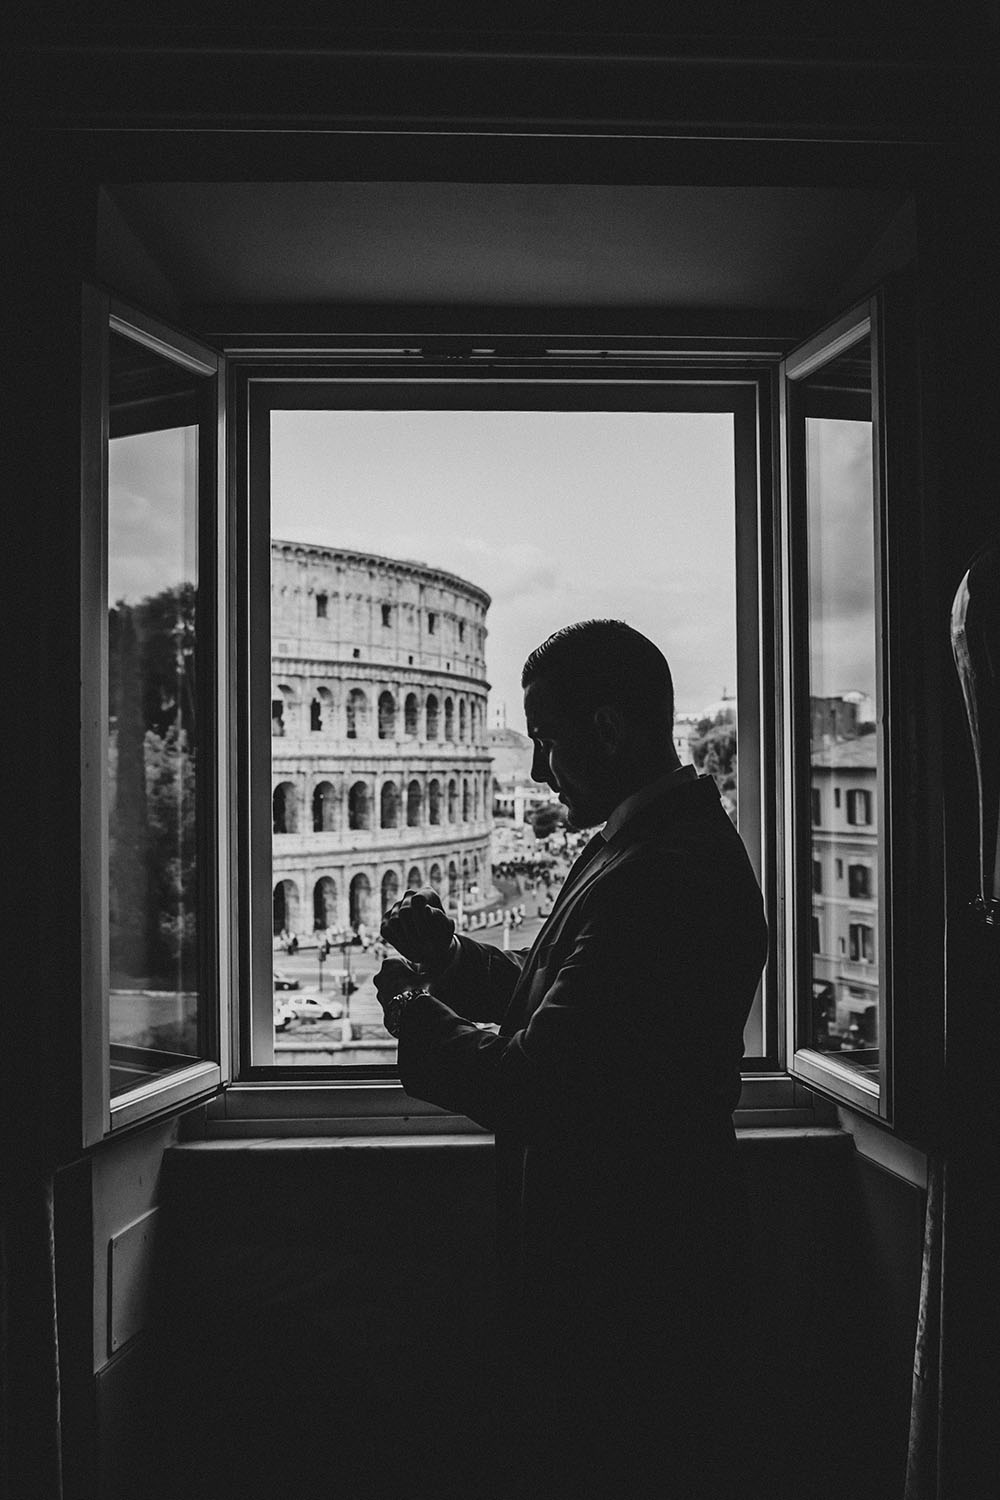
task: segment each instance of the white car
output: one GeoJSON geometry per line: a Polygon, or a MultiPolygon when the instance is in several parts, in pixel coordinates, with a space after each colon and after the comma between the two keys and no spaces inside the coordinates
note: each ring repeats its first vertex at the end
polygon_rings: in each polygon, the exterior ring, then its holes
{"type": "Polygon", "coordinates": [[[275,1029],[284,1030],[291,1020],[330,1020],[339,1019],[343,1014],[343,1005],[339,1000],[322,993],[308,993],[304,992],[287,994],[275,1003],[275,1029]]]}

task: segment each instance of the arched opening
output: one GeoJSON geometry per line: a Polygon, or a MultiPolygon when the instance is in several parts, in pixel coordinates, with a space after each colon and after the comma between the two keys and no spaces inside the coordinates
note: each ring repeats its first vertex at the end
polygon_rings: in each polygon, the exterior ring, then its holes
{"type": "Polygon", "coordinates": [[[396,731],[396,704],[393,695],[385,690],[378,698],[378,739],[394,739],[396,731]]]}
{"type": "Polygon", "coordinates": [[[349,829],[354,830],[360,830],[369,829],[371,816],[369,791],[366,782],[360,781],[352,785],[349,792],[349,829]]]}
{"type": "Polygon", "coordinates": [[[273,809],[273,833],[278,834],[289,834],[297,831],[296,801],[295,788],[292,782],[284,781],[275,788],[272,801],[273,809]]]}
{"type": "Polygon", "coordinates": [[[430,741],[436,741],[439,736],[439,703],[436,694],[428,694],[426,706],[426,738],[430,741]]]}
{"type": "Polygon", "coordinates": [[[318,697],[314,697],[310,703],[310,732],[320,732],[323,726],[321,702],[318,697]]]}
{"type": "Polygon", "coordinates": [[[334,786],[328,781],[322,781],[315,786],[312,798],[312,826],[314,832],[333,832],[336,826],[336,796],[334,786]]]}
{"type": "Polygon", "coordinates": [[[348,695],[346,702],[346,738],[351,739],[360,739],[367,737],[368,721],[368,701],[364,692],[359,688],[353,688],[348,695]]]}
{"type": "Polygon", "coordinates": [[[435,778],[430,781],[428,788],[429,823],[438,826],[441,822],[441,789],[440,782],[435,778]]]}
{"type": "Polygon", "coordinates": [[[448,862],[448,893],[449,903],[453,903],[457,900],[458,886],[458,869],[454,860],[448,862]]]}
{"type": "Polygon", "coordinates": [[[442,887],[442,870],[440,864],[434,863],[430,868],[428,876],[428,881],[431,887],[440,894],[442,887]]]}
{"type": "Polygon", "coordinates": [[[408,872],[406,885],[408,890],[416,890],[420,888],[422,884],[422,875],[419,867],[413,865],[408,872]]]}
{"type": "Polygon", "coordinates": [[[272,692],[272,735],[276,737],[291,733],[294,729],[294,714],[296,699],[292,687],[286,684],[280,684],[272,692]]]}
{"type": "Polygon", "coordinates": [[[462,821],[466,822],[470,821],[471,813],[471,793],[468,779],[463,778],[462,789],[462,821]]]}
{"type": "Polygon", "coordinates": [[[381,912],[383,916],[399,897],[399,879],[395,871],[389,870],[384,875],[381,884],[381,912]]]}
{"type": "Polygon", "coordinates": [[[336,926],[336,909],[337,895],[335,883],[331,877],[322,877],[315,883],[313,895],[314,930],[323,930],[336,926]]]}
{"type": "Polygon", "coordinates": [[[414,737],[418,736],[419,720],[419,706],[416,694],[408,693],[404,702],[404,732],[407,737],[414,737]]]}
{"type": "Polygon", "coordinates": [[[273,894],[273,934],[278,937],[284,932],[291,933],[297,931],[299,919],[299,893],[295,882],[285,879],[275,883],[273,894]]]}
{"type": "Polygon", "coordinates": [[[458,789],[456,779],[452,779],[448,782],[447,795],[447,813],[448,821],[453,823],[457,821],[458,809],[458,789]]]}
{"type": "Polygon", "coordinates": [[[421,821],[422,807],[422,790],[419,780],[414,779],[409,782],[407,789],[406,810],[406,821],[408,827],[418,827],[421,821]]]}
{"type": "Polygon", "coordinates": [[[352,878],[349,890],[349,918],[351,927],[356,930],[361,924],[368,925],[370,908],[371,886],[367,875],[360,873],[352,878]]]}
{"type": "Polygon", "coordinates": [[[454,738],[454,702],[450,697],[446,697],[444,704],[444,737],[446,741],[452,741],[454,738]]]}
{"type": "Polygon", "coordinates": [[[385,828],[394,828],[398,827],[399,811],[399,792],[395,783],[390,781],[383,784],[380,794],[380,827],[385,828]]]}
{"type": "Polygon", "coordinates": [[[458,735],[459,741],[464,742],[466,738],[467,716],[466,701],[460,698],[458,708],[458,735]]]}

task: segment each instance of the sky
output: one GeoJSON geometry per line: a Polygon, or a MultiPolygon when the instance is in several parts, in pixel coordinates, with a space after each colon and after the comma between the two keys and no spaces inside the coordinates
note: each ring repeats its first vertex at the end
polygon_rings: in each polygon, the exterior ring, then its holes
{"type": "Polygon", "coordinates": [[[121,601],[134,603],[184,581],[197,582],[197,427],[187,426],[112,439],[108,447],[108,603],[112,606],[121,601]]]}
{"type": "Polygon", "coordinates": [[[671,663],[678,712],[696,712],[736,688],[733,420],[724,413],[437,411],[359,411],[274,411],[272,418],[272,537],[364,550],[441,567],[485,589],[491,595],[486,652],[491,718],[496,703],[505,703],[508,725],[524,730],[520,669],[530,651],[560,626],[591,617],[622,618],[655,641],[671,663]]]}
{"type": "Polygon", "coordinates": [[[872,430],[870,421],[823,418],[806,418],[806,455],[810,586],[810,691],[813,696],[832,697],[856,690],[874,699],[876,659],[872,430]]]}

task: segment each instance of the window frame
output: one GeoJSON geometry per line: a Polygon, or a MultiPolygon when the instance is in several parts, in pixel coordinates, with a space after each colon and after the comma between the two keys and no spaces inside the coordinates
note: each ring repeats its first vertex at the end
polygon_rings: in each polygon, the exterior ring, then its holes
{"type": "MultiPolygon", "coordinates": [[[[291,387],[312,391],[311,406],[357,405],[359,392],[370,408],[374,391],[385,405],[504,405],[513,409],[561,408],[729,410],[734,411],[737,495],[749,497],[736,506],[736,564],[744,601],[738,608],[738,635],[742,641],[738,696],[742,718],[759,723],[760,736],[742,736],[740,817],[773,921],[777,920],[779,832],[767,818],[776,806],[778,728],[775,710],[775,635],[773,529],[777,347],[740,355],[641,348],[616,349],[604,350],[534,352],[528,358],[518,341],[495,339],[481,361],[471,349],[461,373],[456,373],[453,353],[381,349],[229,349],[231,525],[240,558],[252,558],[248,497],[252,476],[256,495],[262,476],[250,429],[276,395],[288,406],[291,387]],[[740,628],[752,614],[752,630],[740,628]]],[[[250,786],[270,781],[270,737],[252,734],[251,661],[269,668],[269,611],[251,618],[250,597],[263,575],[263,540],[257,535],[255,560],[238,569],[235,623],[242,632],[234,697],[239,755],[239,826],[245,833],[239,856],[241,889],[252,891],[253,914],[242,909],[237,941],[241,986],[240,1070],[212,1112],[238,1129],[263,1112],[269,1119],[311,1116],[314,1109],[341,1122],[381,1118],[438,1120],[443,1112],[409,1099],[384,1069],[283,1067],[257,1061],[273,1039],[270,1004],[251,1007],[252,992],[267,994],[269,945],[252,942],[251,932],[271,923],[269,878],[253,884],[251,869],[270,868],[270,839],[252,818],[250,786]]],[[[786,1074],[780,966],[771,960],[762,989],[763,1055],[746,1061],[743,1110],[757,1123],[812,1121],[814,1099],[786,1074]]]]}
{"type": "Polygon", "coordinates": [[[84,793],[81,799],[81,1142],[86,1148],[119,1131],[214,1094],[230,1073],[228,1014],[231,958],[229,906],[231,888],[229,698],[225,676],[219,669],[229,642],[225,624],[228,575],[221,482],[225,453],[225,357],[92,284],[82,286],[81,529],[81,759],[84,793]],[[199,998],[206,1042],[204,1058],[177,1059],[177,1067],[112,1097],[110,1083],[109,860],[107,755],[109,682],[107,601],[109,516],[108,477],[110,335],[125,337],[207,379],[200,425],[198,526],[200,635],[205,666],[198,676],[200,758],[197,765],[199,892],[199,998]]]}
{"type": "Polygon", "coordinates": [[[834,1100],[891,1125],[894,1106],[892,896],[890,721],[888,534],[889,502],[885,444],[884,297],[878,290],[831,321],[782,360],[780,368],[781,502],[780,510],[782,639],[785,802],[790,809],[783,869],[790,878],[786,922],[783,936],[787,994],[792,998],[785,1015],[790,1074],[834,1100]],[[810,716],[808,710],[808,565],[805,523],[796,508],[805,492],[805,455],[794,393],[795,384],[868,335],[871,341],[871,395],[874,544],[877,775],[872,807],[878,838],[875,888],[879,893],[874,947],[879,956],[879,1049],[877,1085],[834,1055],[811,1046],[812,960],[805,919],[812,909],[811,869],[813,789],[809,748],[810,716]]]}

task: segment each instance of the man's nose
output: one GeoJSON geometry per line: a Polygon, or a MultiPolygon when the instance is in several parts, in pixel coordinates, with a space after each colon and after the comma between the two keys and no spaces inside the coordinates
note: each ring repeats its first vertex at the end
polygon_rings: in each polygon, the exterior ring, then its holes
{"type": "Polygon", "coordinates": [[[531,769],[531,777],[537,782],[548,783],[549,775],[549,769],[548,758],[539,746],[534,751],[531,769]]]}

